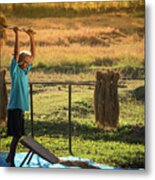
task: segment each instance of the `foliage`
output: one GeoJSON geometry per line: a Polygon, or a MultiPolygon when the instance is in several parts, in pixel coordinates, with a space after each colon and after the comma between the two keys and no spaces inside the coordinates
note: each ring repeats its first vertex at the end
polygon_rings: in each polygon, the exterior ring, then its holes
{"type": "MultiPolygon", "coordinates": [[[[130,90],[140,86],[144,83],[141,81],[129,81],[127,84],[127,88],[123,89],[119,89],[120,105],[120,116],[118,129],[114,131],[106,131],[95,126],[93,106],[93,94],[94,88],[86,87],[79,87],[75,86],[73,87],[72,102],[72,143],[74,155],[91,159],[96,162],[113,166],[117,166],[127,168],[144,168],[144,147],[145,143],[144,106],[143,102],[137,100],[130,94],[130,90]]],[[[34,130],[35,138],[52,152],[59,156],[68,156],[68,99],[67,87],[63,86],[46,86],[36,85],[34,88],[34,130]]],[[[28,112],[25,117],[26,119],[26,134],[31,135],[31,128],[30,115],[28,112]]],[[[2,138],[2,151],[8,151],[10,140],[10,138],[2,138]]],[[[20,145],[17,151],[28,151],[20,145]]],[[[5,129],[3,129],[3,133],[0,134],[5,137],[5,129]]]]}
{"type": "Polygon", "coordinates": [[[55,3],[57,2],[45,3],[31,3],[7,4],[1,4],[1,10],[7,13],[9,17],[12,12],[15,16],[22,17],[36,18],[49,17],[53,16],[54,17],[73,17],[84,16],[88,16],[95,13],[100,14],[112,12],[117,12],[119,16],[120,11],[126,12],[130,11],[131,15],[138,15],[136,12],[139,10],[144,9],[144,0],[140,0],[138,1],[111,2],[63,2],[55,3]]]}

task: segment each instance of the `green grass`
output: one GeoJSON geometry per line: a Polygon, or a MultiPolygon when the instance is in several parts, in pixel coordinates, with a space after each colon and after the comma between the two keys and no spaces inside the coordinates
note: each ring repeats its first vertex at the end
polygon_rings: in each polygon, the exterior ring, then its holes
{"type": "MultiPolygon", "coordinates": [[[[69,10],[70,16],[64,8],[64,4],[52,11],[54,7],[38,5],[25,6],[22,10],[23,18],[19,10],[17,15],[11,10],[5,11],[11,25],[15,22],[18,26],[32,27],[37,31],[36,40],[36,58],[34,62],[32,70],[29,75],[30,81],[95,81],[96,70],[110,69],[118,71],[122,77],[131,78],[144,78],[144,71],[145,67],[144,60],[144,4],[136,10],[134,3],[129,4],[130,7],[122,9],[118,6],[100,7],[101,12],[95,13],[91,2],[88,7],[84,6],[74,6],[69,10]],[[132,7],[133,11],[129,11],[132,7]]],[[[124,81],[120,80],[119,84],[127,84],[126,88],[119,88],[119,98],[120,112],[118,128],[114,131],[108,131],[97,127],[95,123],[93,100],[94,87],[77,86],[73,86],[72,103],[72,147],[74,155],[87,158],[97,162],[112,166],[144,168],[145,164],[145,135],[144,112],[144,99],[141,99],[143,92],[137,96],[135,89],[144,85],[144,81],[124,81]]],[[[68,86],[50,86],[36,85],[33,87],[34,113],[34,130],[35,138],[52,152],[59,156],[65,156],[69,155],[68,148],[68,86]]],[[[9,69],[9,65],[14,42],[14,34],[9,30],[7,31],[8,39],[2,51],[2,65],[7,68],[6,80],[10,82],[9,69]]],[[[8,151],[11,138],[5,138],[6,129],[0,129],[0,133],[2,137],[1,144],[1,151],[8,151]]],[[[28,38],[24,33],[20,33],[21,49],[28,49],[28,38]]],[[[30,113],[25,113],[26,125],[26,134],[31,135],[31,130],[30,113]]],[[[20,152],[28,150],[19,144],[17,151],[20,152]]],[[[10,88],[8,85],[8,93],[10,88]]]]}
{"type": "MultiPolygon", "coordinates": [[[[120,115],[118,129],[114,131],[107,131],[99,128],[95,125],[93,105],[93,97],[94,87],[79,87],[75,86],[73,87],[72,102],[72,148],[74,156],[78,156],[91,159],[96,162],[108,165],[129,168],[129,167],[136,168],[144,168],[145,150],[144,151],[145,144],[144,137],[145,133],[144,116],[144,104],[142,101],[138,101],[129,93],[137,87],[143,85],[143,81],[127,81],[127,87],[123,89],[119,89],[120,107],[120,115]]],[[[63,86],[52,86],[54,87],[37,85],[34,89],[34,130],[35,138],[52,152],[59,156],[65,156],[69,155],[68,148],[68,96],[67,87],[63,86]]],[[[26,134],[30,135],[31,131],[30,115],[27,112],[26,117],[26,134]]],[[[2,138],[2,151],[8,151],[10,140],[10,138],[2,138]]],[[[20,145],[17,151],[28,151],[20,145]]],[[[3,128],[3,135],[5,135],[5,131],[3,128]]]]}

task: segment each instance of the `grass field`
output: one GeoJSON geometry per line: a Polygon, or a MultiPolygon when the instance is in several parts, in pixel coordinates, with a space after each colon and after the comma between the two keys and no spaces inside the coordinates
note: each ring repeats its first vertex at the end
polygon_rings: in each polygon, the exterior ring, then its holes
{"type": "MultiPolygon", "coordinates": [[[[37,18],[34,11],[34,18],[13,16],[7,15],[10,24],[14,24],[26,27],[33,27],[37,33],[36,36],[36,58],[32,70],[29,75],[30,81],[52,81],[95,81],[95,75],[97,70],[112,69],[120,72],[122,78],[132,78],[128,81],[119,80],[119,83],[125,83],[127,88],[119,88],[119,95],[120,113],[118,130],[112,131],[107,131],[96,127],[95,122],[93,103],[93,99],[94,87],[73,86],[72,114],[73,148],[74,155],[91,159],[97,162],[113,166],[144,168],[145,150],[144,99],[137,100],[133,93],[135,89],[144,85],[144,80],[133,80],[136,78],[144,78],[145,61],[144,60],[144,21],[141,10],[136,11],[137,15],[132,15],[127,11],[122,10],[121,12],[92,13],[88,16],[60,17],[48,17],[37,18]]],[[[68,91],[67,86],[50,86],[36,85],[34,88],[34,127],[35,138],[51,151],[60,156],[68,156],[68,91]]],[[[6,80],[10,81],[9,72],[9,65],[14,42],[14,34],[9,29],[7,33],[8,36],[6,44],[3,49],[3,60],[2,64],[7,70],[6,80]]],[[[28,37],[24,33],[20,33],[21,49],[29,49],[28,37]]],[[[2,138],[1,145],[2,151],[8,151],[10,138],[2,138]]],[[[26,133],[30,135],[30,114],[26,112],[26,133]]],[[[20,144],[17,151],[27,151],[20,144]]],[[[1,129],[1,134],[5,136],[6,129],[1,129]]]]}
{"type": "MultiPolygon", "coordinates": [[[[127,84],[127,88],[123,89],[119,89],[120,115],[118,129],[115,131],[105,131],[96,127],[93,108],[93,97],[94,87],[79,87],[75,86],[73,87],[72,112],[72,149],[74,155],[91,159],[97,162],[109,165],[127,168],[131,167],[140,168],[144,167],[144,146],[145,142],[144,137],[145,132],[144,117],[144,101],[137,101],[135,98],[130,92],[137,87],[145,85],[142,81],[129,81],[127,84]]],[[[57,86],[52,87],[36,85],[34,88],[34,130],[35,138],[52,152],[59,156],[65,156],[69,155],[68,150],[68,96],[67,87],[57,86]]],[[[26,113],[26,134],[31,134],[30,114],[26,113]]],[[[2,150],[7,151],[9,147],[10,138],[2,138],[2,150]]],[[[17,151],[28,151],[20,145],[17,151]]],[[[3,135],[5,135],[5,130],[3,130],[3,135]]]]}
{"type": "MultiPolygon", "coordinates": [[[[87,78],[91,79],[94,78],[94,73],[99,69],[103,69],[112,68],[118,70],[123,76],[133,78],[144,77],[144,18],[139,18],[131,17],[127,14],[118,17],[108,13],[109,14],[97,15],[92,15],[88,17],[66,18],[44,18],[40,19],[18,18],[9,18],[9,23],[13,25],[15,21],[18,26],[32,27],[37,31],[36,40],[36,51],[37,56],[33,68],[32,74],[30,75],[31,79],[37,79],[44,80],[47,78],[50,80],[57,78],[57,75],[62,75],[64,80],[68,79],[68,77],[75,80],[80,78],[83,79],[83,73],[88,74],[87,78]],[[71,77],[67,75],[71,73],[71,77]],[[93,74],[93,77],[90,75],[93,74]]],[[[3,61],[2,63],[4,67],[8,67],[10,62],[12,51],[13,53],[14,36],[13,32],[7,30],[8,39],[6,45],[3,49],[3,61]]],[[[21,49],[29,49],[28,37],[24,33],[20,33],[21,49]]],[[[8,74],[6,78],[10,78],[8,74]]]]}

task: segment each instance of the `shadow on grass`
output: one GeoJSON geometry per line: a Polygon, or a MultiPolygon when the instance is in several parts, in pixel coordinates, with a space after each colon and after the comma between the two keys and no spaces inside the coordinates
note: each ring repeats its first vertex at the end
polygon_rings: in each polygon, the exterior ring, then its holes
{"type": "Polygon", "coordinates": [[[82,63],[80,63],[76,62],[71,64],[71,63],[68,62],[64,63],[66,62],[63,63],[59,65],[47,65],[43,63],[38,63],[38,65],[34,66],[32,69],[33,72],[40,70],[39,69],[43,71],[45,74],[56,73],[74,74],[78,74],[82,72],[88,72],[89,70],[88,66],[90,65],[88,64],[89,65],[82,63]]]}
{"type": "Polygon", "coordinates": [[[72,75],[72,74],[89,73],[93,73],[99,70],[107,70],[107,68],[118,72],[120,73],[122,77],[131,78],[131,79],[144,78],[144,67],[134,67],[128,64],[123,67],[113,67],[114,63],[112,59],[103,59],[97,58],[99,59],[95,59],[95,61],[91,63],[86,63],[88,64],[77,62],[73,63],[65,62],[59,65],[47,65],[41,62],[34,66],[31,71],[34,72],[42,71],[42,72],[46,74],[57,73],[72,75]]]}
{"type": "MultiPolygon", "coordinates": [[[[145,142],[145,127],[143,126],[126,125],[118,128],[116,131],[105,131],[96,127],[92,127],[92,126],[72,122],[72,137],[79,137],[88,140],[92,140],[97,141],[95,140],[112,141],[118,141],[128,143],[137,143],[144,144],[145,142]]],[[[45,136],[58,137],[62,136],[66,138],[68,137],[68,128],[69,130],[68,122],[64,121],[35,121],[34,124],[34,135],[37,136],[45,136]]],[[[26,121],[26,133],[29,134],[31,133],[30,125],[30,121],[26,121]]]]}

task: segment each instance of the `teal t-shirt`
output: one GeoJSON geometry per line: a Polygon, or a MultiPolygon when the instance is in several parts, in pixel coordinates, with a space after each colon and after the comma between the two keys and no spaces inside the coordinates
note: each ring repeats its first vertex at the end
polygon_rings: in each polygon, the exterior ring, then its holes
{"type": "Polygon", "coordinates": [[[19,66],[20,65],[16,62],[15,58],[13,58],[10,67],[11,85],[11,89],[9,102],[7,107],[8,111],[10,109],[20,109],[24,111],[29,111],[29,101],[28,84],[28,73],[32,66],[33,65],[29,65],[26,70],[22,70],[19,66]]]}

